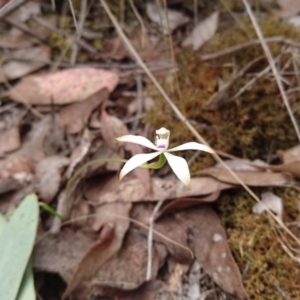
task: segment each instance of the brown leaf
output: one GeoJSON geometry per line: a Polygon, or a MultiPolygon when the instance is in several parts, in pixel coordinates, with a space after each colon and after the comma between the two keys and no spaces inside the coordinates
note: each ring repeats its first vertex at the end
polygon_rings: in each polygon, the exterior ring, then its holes
{"type": "Polygon", "coordinates": [[[92,112],[96,108],[104,101],[108,98],[108,94],[109,94],[108,90],[105,88],[101,90],[90,96],[85,100],[81,102],[77,103],[70,104],[69,106],[65,107],[60,110],[59,114],[65,127],[66,133],[69,134],[74,134],[79,132],[86,126],[92,112]]]}
{"type": "MultiPolygon", "coordinates": [[[[102,133],[105,140],[111,148],[116,150],[118,145],[120,145],[116,138],[121,136],[130,134],[127,128],[123,122],[119,119],[113,116],[107,114],[104,108],[102,110],[101,120],[103,131],[102,133]]],[[[148,169],[135,168],[134,173],[137,177],[143,184],[145,187],[147,192],[151,192],[151,184],[150,173],[148,169]]],[[[143,152],[141,146],[133,143],[125,143],[124,147],[128,151],[133,155],[143,152]]]]}
{"type": "Polygon", "coordinates": [[[17,127],[13,127],[7,130],[0,131],[0,155],[6,153],[4,152],[9,152],[15,150],[19,148],[21,144],[19,128],[17,127]]]}
{"type": "Polygon", "coordinates": [[[80,143],[77,147],[74,148],[71,154],[70,161],[70,163],[66,172],[66,175],[67,179],[70,179],[76,166],[79,164],[89,151],[91,144],[92,137],[88,129],[85,129],[81,138],[80,143]]]}
{"type": "MultiPolygon", "coordinates": [[[[145,281],[147,265],[148,253],[147,241],[145,237],[140,234],[137,230],[130,229],[125,238],[124,242],[120,251],[104,264],[95,277],[95,281],[100,285],[108,285],[111,287],[126,289],[133,289],[138,287],[145,281]],[[131,261],[130,267],[127,265],[131,261]]],[[[153,248],[152,273],[152,278],[156,278],[157,273],[167,254],[166,252],[165,254],[159,258],[156,248],[153,248]]]]}
{"type": "Polygon", "coordinates": [[[36,186],[36,190],[41,200],[49,204],[58,192],[60,187],[61,175],[62,169],[69,164],[70,159],[62,156],[50,156],[43,159],[37,164],[36,169],[36,175],[38,182],[36,186]]]}
{"type": "Polygon", "coordinates": [[[4,82],[7,80],[11,80],[16,79],[22,77],[39,69],[45,66],[50,59],[51,55],[51,48],[47,46],[40,46],[29,48],[11,51],[12,58],[6,63],[1,67],[0,74],[0,82],[4,82]],[[24,59],[29,61],[18,61],[18,59],[24,59]]]}
{"type": "Polygon", "coordinates": [[[192,45],[194,50],[197,50],[213,37],[216,31],[218,26],[219,12],[214,12],[208,17],[202,21],[198,23],[192,31],[190,35],[187,36],[183,42],[182,46],[187,46],[192,45]]]}
{"type": "MultiPolygon", "coordinates": [[[[285,184],[291,180],[291,176],[289,174],[281,173],[274,173],[247,171],[234,171],[238,176],[246,185],[255,186],[275,186],[285,184]]],[[[205,169],[197,173],[200,174],[207,175],[211,176],[216,179],[230,184],[240,184],[226,169],[224,169],[213,167],[211,168],[205,169]]],[[[274,166],[264,166],[254,165],[258,168],[275,170],[274,166]]],[[[278,170],[279,171],[288,171],[287,169],[283,170],[284,169],[278,170]]],[[[250,164],[253,165],[255,164],[250,164]]]]}
{"type": "MultiPolygon", "coordinates": [[[[37,26],[28,28],[26,29],[31,32],[33,37],[15,28],[11,28],[6,34],[1,36],[0,42],[0,46],[4,48],[17,49],[26,48],[30,47],[40,41],[34,37],[35,36],[42,40],[46,40],[52,31],[44,26],[37,26]]],[[[56,15],[48,17],[47,21],[52,27],[56,27],[58,19],[56,15]]],[[[17,22],[10,17],[5,19],[12,25],[17,22]]],[[[23,23],[22,26],[26,27],[23,23]]]]}
{"type": "Polygon", "coordinates": [[[114,254],[110,252],[110,247],[113,241],[114,237],[114,225],[110,223],[105,223],[103,227],[99,237],[99,241],[94,244],[85,255],[79,264],[72,278],[68,284],[67,288],[63,295],[62,299],[66,299],[71,293],[79,287],[82,282],[92,277],[105,262],[114,254]]]}
{"type": "Polygon", "coordinates": [[[41,237],[41,239],[35,246],[33,254],[33,267],[39,271],[45,271],[60,274],[63,279],[68,283],[74,273],[77,266],[82,258],[94,243],[94,240],[87,235],[82,233],[79,231],[75,232],[69,229],[65,229],[56,236],[50,235],[49,234],[45,237],[41,237]]]}
{"type": "Polygon", "coordinates": [[[300,145],[296,145],[296,146],[284,151],[280,150],[277,151],[277,155],[280,157],[281,161],[285,164],[292,162],[294,162],[300,159],[300,145]]]}
{"type": "Polygon", "coordinates": [[[189,21],[189,17],[185,16],[183,12],[172,9],[167,9],[167,10],[162,6],[158,5],[157,2],[147,2],[146,5],[146,11],[147,15],[151,21],[157,24],[162,27],[163,33],[166,34],[170,33],[169,30],[172,32],[172,31],[188,22],[189,21]]]}
{"type": "Polygon", "coordinates": [[[105,295],[112,297],[116,297],[116,299],[129,300],[152,300],[157,299],[157,298],[161,293],[162,292],[167,289],[165,283],[159,280],[153,280],[146,282],[136,289],[131,291],[126,291],[118,289],[113,289],[106,287],[102,288],[105,295]]]}
{"type": "Polygon", "coordinates": [[[220,192],[219,190],[218,190],[207,196],[205,196],[201,198],[180,198],[173,201],[172,201],[164,206],[159,212],[156,217],[156,219],[159,219],[160,217],[169,213],[181,210],[185,208],[188,208],[196,206],[206,202],[211,202],[215,201],[219,198],[220,192]]]}
{"type": "Polygon", "coordinates": [[[297,14],[300,10],[300,1],[298,0],[278,0],[276,1],[281,10],[279,11],[275,11],[276,14],[282,18],[288,18],[297,14]]]}
{"type": "MultiPolygon", "coordinates": [[[[185,231],[179,223],[171,216],[166,216],[155,222],[154,225],[153,237],[154,241],[161,243],[166,246],[168,251],[174,259],[176,261],[182,264],[189,264],[193,258],[193,254],[189,247],[187,243],[187,235],[185,231]]],[[[131,211],[131,218],[139,222],[145,224],[148,228],[151,214],[153,213],[154,205],[151,203],[142,203],[134,205],[131,211]]],[[[147,238],[149,231],[146,227],[140,227],[140,230],[147,238]]]]}
{"type": "Polygon", "coordinates": [[[106,88],[111,92],[116,87],[119,78],[117,73],[109,71],[87,67],[79,68],[68,69],[45,75],[33,76],[29,76],[24,78],[10,90],[9,96],[14,100],[18,102],[23,102],[31,104],[44,105],[56,104],[61,105],[83,101],[87,98],[101,89],[106,88]]]}
{"type": "Polygon", "coordinates": [[[191,189],[186,189],[179,180],[167,180],[159,178],[151,178],[152,184],[151,184],[153,192],[152,194],[148,194],[144,187],[138,179],[134,179],[126,181],[122,181],[115,190],[106,193],[99,198],[99,203],[126,202],[138,202],[163,200],[185,197],[197,196],[210,194],[216,191],[232,188],[233,186],[229,184],[221,182],[209,177],[191,178],[191,189]]]}
{"type": "Polygon", "coordinates": [[[129,211],[131,207],[131,203],[114,203],[100,206],[96,210],[96,219],[93,225],[93,229],[96,231],[102,227],[103,228],[104,239],[100,239],[86,254],[78,266],[64,294],[64,298],[71,294],[74,290],[78,288],[82,282],[93,276],[102,266],[110,258],[121,249],[124,236],[129,226],[130,222],[128,218],[129,211]],[[108,240],[106,234],[114,234],[108,240]]]}
{"type": "Polygon", "coordinates": [[[236,296],[240,299],[248,299],[246,292],[243,286],[241,276],[238,268],[233,258],[227,242],[225,230],[224,229],[217,214],[209,207],[205,205],[203,205],[196,208],[190,209],[178,214],[177,216],[178,220],[188,231],[192,232],[191,236],[192,238],[191,243],[193,247],[196,258],[203,267],[204,271],[211,276],[214,281],[226,292],[232,295],[236,296]]]}

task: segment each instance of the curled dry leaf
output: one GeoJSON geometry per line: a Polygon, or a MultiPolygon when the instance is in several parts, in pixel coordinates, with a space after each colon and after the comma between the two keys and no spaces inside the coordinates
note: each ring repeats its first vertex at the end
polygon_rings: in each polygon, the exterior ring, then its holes
{"type": "Polygon", "coordinates": [[[68,69],[45,75],[33,76],[29,76],[24,78],[10,90],[9,95],[12,99],[18,102],[40,105],[49,105],[53,104],[60,105],[83,101],[96,92],[106,87],[111,92],[117,85],[119,77],[116,72],[109,71],[87,67],[79,68],[68,69]]]}
{"type": "Polygon", "coordinates": [[[81,138],[80,143],[77,147],[73,149],[70,159],[70,163],[66,172],[66,175],[67,179],[70,179],[76,166],[79,164],[88,152],[90,148],[92,138],[90,133],[88,129],[86,129],[83,133],[82,137],[81,138]]]}
{"type": "Polygon", "coordinates": [[[139,179],[134,179],[123,182],[121,182],[115,190],[106,193],[99,197],[98,203],[127,202],[136,202],[155,201],[163,199],[165,200],[186,197],[205,195],[210,194],[216,191],[232,188],[235,187],[229,184],[220,182],[210,177],[191,178],[191,188],[187,190],[179,180],[168,180],[157,178],[152,178],[151,181],[152,190],[153,190],[152,194],[147,193],[147,192],[139,179]]]}
{"type": "Polygon", "coordinates": [[[171,32],[177,28],[183,25],[189,21],[189,18],[181,12],[176,10],[170,9],[165,10],[165,8],[159,5],[157,5],[157,2],[147,2],[146,7],[146,11],[147,15],[151,21],[162,27],[162,30],[164,34],[168,34],[170,29],[171,32]]]}
{"type": "Polygon", "coordinates": [[[69,282],[66,290],[63,295],[62,299],[65,299],[83,283],[83,281],[90,279],[107,260],[114,254],[110,250],[110,246],[113,241],[114,235],[114,225],[110,223],[104,224],[98,240],[88,251],[82,259],[78,265],[74,274],[69,282]]]}
{"type": "Polygon", "coordinates": [[[10,58],[9,62],[5,63],[1,68],[0,73],[0,82],[4,82],[7,80],[13,80],[22,77],[43,67],[47,64],[50,59],[51,55],[51,48],[47,46],[41,45],[41,46],[11,51],[12,58],[10,58]],[[26,60],[24,61],[17,61],[19,60],[26,60]]]}
{"type": "MultiPolygon", "coordinates": [[[[130,229],[125,238],[124,242],[120,251],[104,264],[90,283],[85,290],[87,292],[97,290],[99,294],[115,297],[119,295],[120,289],[129,291],[137,288],[142,285],[145,281],[147,265],[147,243],[146,238],[134,229],[130,229]]],[[[162,247],[156,248],[158,245],[157,243],[153,249],[152,272],[154,278],[156,278],[158,271],[165,259],[167,254],[162,247]]]]}
{"type": "Polygon", "coordinates": [[[266,192],[261,194],[261,203],[257,203],[253,206],[252,211],[257,214],[261,214],[268,209],[272,211],[276,214],[280,221],[282,221],[283,213],[283,206],[282,199],[271,192],[266,192]]]}
{"type": "Polygon", "coordinates": [[[60,156],[49,156],[41,160],[36,166],[36,177],[38,181],[36,186],[36,190],[41,200],[49,204],[58,192],[60,185],[62,169],[68,165],[70,161],[70,159],[66,157],[60,156]]]}
{"type": "Polygon", "coordinates": [[[221,224],[219,217],[212,209],[205,205],[202,206],[184,211],[184,212],[177,214],[178,222],[184,226],[186,230],[192,232],[191,236],[192,238],[191,242],[196,258],[202,266],[205,272],[210,275],[215,282],[226,292],[232,295],[236,296],[240,299],[248,299],[247,295],[242,283],[242,279],[238,268],[233,258],[227,242],[225,231],[221,224]]]}
{"type": "MultiPolygon", "coordinates": [[[[291,175],[284,173],[271,173],[256,171],[258,172],[250,171],[235,171],[239,178],[246,184],[252,186],[275,186],[282,185],[288,183],[291,179],[291,175]]],[[[220,181],[225,182],[229,184],[240,184],[226,169],[222,169],[214,167],[211,168],[205,169],[197,173],[199,174],[208,175],[220,181]]],[[[263,166],[262,168],[267,168],[263,166]]],[[[288,170],[283,170],[286,171],[288,170]]]]}
{"type": "Polygon", "coordinates": [[[297,145],[289,149],[284,151],[280,150],[277,151],[277,155],[280,157],[281,161],[285,164],[292,162],[294,162],[298,160],[300,160],[300,145],[297,145]]]}
{"type": "Polygon", "coordinates": [[[6,152],[10,152],[15,150],[19,148],[21,144],[19,128],[17,126],[9,129],[0,131],[0,156],[6,152]]]}
{"type": "Polygon", "coordinates": [[[213,37],[217,29],[218,25],[219,12],[213,12],[209,17],[202,21],[198,23],[192,31],[189,36],[187,36],[183,42],[182,46],[188,46],[192,45],[194,50],[197,50],[213,37]]]}
{"type": "Polygon", "coordinates": [[[156,219],[158,219],[162,216],[168,214],[168,213],[178,211],[187,208],[193,207],[206,202],[211,202],[215,201],[219,198],[220,192],[221,191],[217,190],[209,195],[201,198],[180,198],[172,201],[164,206],[159,212],[156,217],[156,219]]]}
{"type": "Polygon", "coordinates": [[[69,229],[65,229],[55,236],[51,235],[42,236],[38,239],[33,252],[33,266],[35,270],[56,273],[60,274],[64,281],[68,283],[74,273],[77,266],[82,258],[93,245],[94,241],[91,237],[78,231],[74,231],[69,229]]]}
{"type": "Polygon", "coordinates": [[[65,107],[60,110],[59,114],[64,125],[67,134],[74,134],[80,132],[87,124],[93,110],[99,106],[103,101],[107,100],[109,92],[106,88],[101,90],[90,96],[85,100],[81,102],[77,103],[70,104],[69,106],[65,107]]]}

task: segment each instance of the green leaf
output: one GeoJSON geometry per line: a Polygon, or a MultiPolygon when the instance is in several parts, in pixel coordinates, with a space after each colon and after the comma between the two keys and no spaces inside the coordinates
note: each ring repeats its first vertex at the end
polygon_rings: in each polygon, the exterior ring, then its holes
{"type": "Polygon", "coordinates": [[[7,222],[5,218],[1,213],[0,216],[0,236],[3,231],[7,222]]]}
{"type": "Polygon", "coordinates": [[[15,300],[21,285],[22,279],[26,268],[34,245],[39,217],[39,210],[37,198],[35,194],[31,194],[24,199],[5,226],[0,237],[0,300],[15,300]]]}
{"type": "Polygon", "coordinates": [[[35,290],[34,285],[34,279],[32,269],[32,265],[30,260],[25,271],[21,285],[16,300],[35,300],[36,298],[35,290]]]}

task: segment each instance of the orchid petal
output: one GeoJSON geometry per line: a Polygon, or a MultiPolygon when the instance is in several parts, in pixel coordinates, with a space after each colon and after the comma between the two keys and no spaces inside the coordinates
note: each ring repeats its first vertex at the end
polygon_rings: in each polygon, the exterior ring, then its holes
{"type": "Polygon", "coordinates": [[[211,153],[215,153],[214,152],[210,147],[203,144],[198,143],[194,142],[190,142],[183,144],[171,149],[168,149],[168,152],[174,151],[191,150],[196,150],[203,151],[211,153]]]}
{"type": "Polygon", "coordinates": [[[170,166],[175,174],[185,186],[189,187],[190,185],[191,180],[190,179],[190,174],[188,165],[185,159],[181,157],[177,156],[174,155],[167,152],[164,152],[164,154],[170,166]]]}
{"type": "Polygon", "coordinates": [[[129,159],[125,164],[120,173],[120,180],[127,174],[134,169],[152,159],[160,155],[161,152],[153,152],[155,153],[142,154],[138,154],[129,159]]]}
{"type": "Polygon", "coordinates": [[[138,144],[151,149],[156,150],[157,150],[157,148],[151,141],[146,138],[142,136],[130,135],[126,135],[116,138],[116,139],[121,142],[128,142],[138,144]]]}

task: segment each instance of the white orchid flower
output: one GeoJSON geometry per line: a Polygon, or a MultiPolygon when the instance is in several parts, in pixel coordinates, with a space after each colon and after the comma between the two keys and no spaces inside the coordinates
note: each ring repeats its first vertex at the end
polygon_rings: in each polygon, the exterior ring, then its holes
{"type": "Polygon", "coordinates": [[[188,165],[185,159],[181,157],[173,155],[169,152],[172,152],[186,150],[196,150],[208,152],[213,153],[212,149],[206,145],[194,142],[189,142],[168,150],[169,143],[170,131],[163,127],[156,131],[156,136],[155,145],[149,140],[143,136],[127,135],[117,138],[118,141],[123,142],[129,142],[141,145],[151,149],[155,150],[156,152],[144,154],[139,154],[135,155],[126,162],[120,173],[120,180],[127,174],[134,169],[138,167],[157,169],[162,167],[167,160],[171,168],[175,174],[185,186],[190,187],[190,173],[188,165]],[[159,161],[153,164],[143,165],[148,161],[154,159],[160,155],[159,161]]]}

